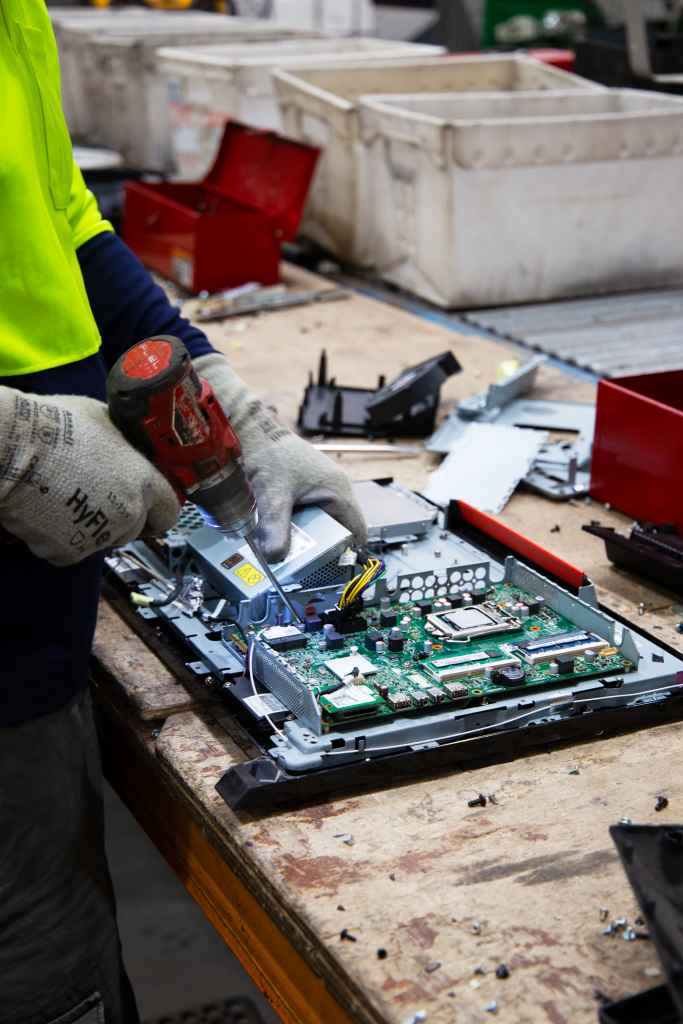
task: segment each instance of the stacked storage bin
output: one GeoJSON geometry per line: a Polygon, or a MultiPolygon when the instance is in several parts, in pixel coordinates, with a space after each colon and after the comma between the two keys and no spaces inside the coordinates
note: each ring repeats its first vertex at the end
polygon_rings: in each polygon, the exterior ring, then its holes
{"type": "Polygon", "coordinates": [[[327,39],[286,39],[265,43],[231,43],[208,46],[163,48],[157,51],[157,66],[166,83],[170,101],[171,142],[175,169],[181,180],[200,180],[212,164],[219,145],[226,119],[233,118],[253,126],[281,131],[283,126],[271,72],[275,65],[281,68],[324,67],[326,63],[348,62],[353,68],[372,61],[423,60],[445,52],[441,47],[383,40],[358,38],[331,38],[327,39]]]}
{"type": "MultiPolygon", "coordinates": [[[[371,187],[372,170],[368,161],[372,150],[361,138],[361,97],[365,94],[524,93],[557,90],[583,93],[603,91],[603,87],[527,57],[514,55],[436,58],[421,63],[400,61],[368,64],[363,66],[340,65],[296,71],[277,69],[273,72],[286,135],[294,139],[319,147],[322,153],[301,226],[302,232],[339,258],[364,267],[376,266],[373,220],[375,199],[371,187]]],[[[438,211],[437,216],[443,218],[447,216],[445,208],[438,211]]],[[[411,134],[406,140],[409,147],[414,146],[411,134]]]]}
{"type": "Polygon", "coordinates": [[[61,15],[53,19],[62,69],[63,105],[70,133],[79,141],[120,151],[128,164],[151,171],[172,171],[172,165],[166,89],[157,69],[155,51],[162,46],[215,43],[220,41],[240,42],[298,37],[308,38],[317,33],[259,19],[245,19],[203,12],[131,11],[126,7],[120,12],[91,17],[61,15]]]}

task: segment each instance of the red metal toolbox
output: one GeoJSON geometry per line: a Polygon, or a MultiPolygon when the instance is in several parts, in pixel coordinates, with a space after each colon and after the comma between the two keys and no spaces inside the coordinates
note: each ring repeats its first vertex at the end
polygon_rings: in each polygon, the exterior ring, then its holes
{"type": "Polygon", "coordinates": [[[228,121],[214,165],[203,182],[187,183],[126,181],[123,238],[143,263],[190,290],[214,292],[254,280],[264,285],[277,283],[281,242],[294,239],[319,153],[317,149],[286,139],[273,132],[256,129],[228,121]]]}
{"type": "Polygon", "coordinates": [[[683,535],[683,370],[599,381],[595,433],[591,470],[591,495],[638,519],[659,525],[673,523],[679,535],[683,535]]]}

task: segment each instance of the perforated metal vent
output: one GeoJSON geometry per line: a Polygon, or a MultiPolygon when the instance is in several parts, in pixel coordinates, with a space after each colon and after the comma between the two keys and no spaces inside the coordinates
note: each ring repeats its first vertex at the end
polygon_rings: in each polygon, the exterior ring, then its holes
{"type": "Polygon", "coordinates": [[[338,581],[343,582],[345,578],[345,570],[339,566],[339,558],[337,557],[308,576],[301,580],[297,581],[303,590],[307,590],[330,585],[338,581]]]}
{"type": "Polygon", "coordinates": [[[412,572],[400,574],[397,579],[397,589],[399,593],[399,603],[442,597],[466,587],[482,587],[487,588],[490,584],[489,572],[490,562],[484,562],[461,566],[432,568],[423,572],[412,572]]]}
{"type": "Polygon", "coordinates": [[[292,670],[271,650],[263,646],[257,641],[252,641],[250,648],[255,675],[274,695],[278,697],[295,716],[305,722],[316,735],[321,735],[320,713],[316,699],[303,681],[298,679],[292,670]]]}
{"type": "Polygon", "coordinates": [[[543,596],[546,601],[546,605],[554,610],[558,610],[558,590],[554,585],[544,579],[535,572],[513,558],[508,558],[506,562],[514,563],[509,580],[506,563],[506,581],[510,582],[532,596],[543,596]]]}
{"type": "Polygon", "coordinates": [[[204,526],[205,522],[195,505],[190,503],[186,503],[181,510],[178,521],[170,532],[190,533],[204,526]]]}

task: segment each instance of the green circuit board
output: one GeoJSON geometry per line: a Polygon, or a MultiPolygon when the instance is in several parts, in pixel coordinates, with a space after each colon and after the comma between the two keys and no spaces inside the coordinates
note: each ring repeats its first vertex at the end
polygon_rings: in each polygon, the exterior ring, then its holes
{"type": "MultiPolygon", "coordinates": [[[[469,638],[467,629],[456,639],[445,640],[434,633],[434,616],[423,616],[418,606],[408,603],[392,605],[389,612],[395,612],[404,638],[402,651],[378,653],[365,645],[366,631],[344,635],[342,648],[329,651],[320,633],[308,635],[308,646],[282,655],[306,680],[317,696],[322,709],[322,723],[327,726],[347,720],[386,715],[448,702],[464,707],[490,703],[514,690],[518,694],[540,687],[562,688],[579,680],[632,671],[635,666],[598,634],[582,629],[547,606],[517,619],[517,626],[469,638]],[[325,694],[343,678],[336,660],[361,657],[369,666],[343,688],[325,694]],[[500,667],[506,664],[523,668],[524,680],[512,684],[501,676],[500,667]],[[555,652],[563,652],[565,662],[559,675],[555,652]],[[424,652],[425,641],[433,641],[433,650],[427,658],[424,652]]],[[[479,608],[514,616],[514,607],[526,602],[533,608],[534,598],[509,583],[490,586],[479,608]]],[[[387,641],[391,629],[381,623],[378,610],[369,607],[363,614],[368,622],[368,631],[379,631],[387,641]]],[[[435,607],[432,612],[446,615],[449,611],[435,607]]]]}

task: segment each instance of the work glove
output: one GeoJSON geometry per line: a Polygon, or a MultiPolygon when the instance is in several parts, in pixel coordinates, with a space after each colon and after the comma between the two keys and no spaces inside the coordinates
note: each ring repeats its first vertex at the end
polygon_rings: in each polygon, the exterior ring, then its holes
{"type": "Polygon", "coordinates": [[[362,512],[354,497],[350,475],[301,438],[293,434],[279,422],[275,415],[262,404],[230,367],[224,356],[218,353],[210,353],[192,361],[199,376],[207,380],[230,419],[242,446],[247,474],[256,494],[259,514],[258,536],[260,549],[269,563],[281,561],[289,551],[292,508],[299,504],[317,504],[352,533],[357,546],[363,545],[367,538],[367,529],[362,512]]]}
{"type": "Polygon", "coordinates": [[[59,567],[71,565],[105,547],[126,543],[140,536],[160,534],[177,522],[180,508],[175,492],[159,471],[126,441],[110,420],[106,405],[88,397],[34,395],[0,386],[0,523],[5,530],[25,541],[33,554],[59,567]]]}

